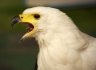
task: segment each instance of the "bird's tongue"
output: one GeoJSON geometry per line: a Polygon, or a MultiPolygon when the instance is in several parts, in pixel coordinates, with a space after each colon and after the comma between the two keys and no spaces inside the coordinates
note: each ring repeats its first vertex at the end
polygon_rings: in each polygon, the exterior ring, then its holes
{"type": "Polygon", "coordinates": [[[27,26],[28,24],[27,31],[29,32],[33,30],[34,28],[34,26],[32,24],[28,23],[27,26]]]}
{"type": "Polygon", "coordinates": [[[26,28],[28,32],[32,31],[34,27],[30,24],[29,23],[27,28],[26,28]]]}

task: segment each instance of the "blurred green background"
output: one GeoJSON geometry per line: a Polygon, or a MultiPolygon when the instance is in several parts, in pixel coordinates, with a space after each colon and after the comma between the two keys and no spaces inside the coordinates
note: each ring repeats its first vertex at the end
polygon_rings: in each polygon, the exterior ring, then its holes
{"type": "MultiPolygon", "coordinates": [[[[11,21],[12,17],[20,13],[22,13],[23,10],[27,8],[24,4],[24,1],[22,0],[0,0],[0,70],[33,70],[35,63],[38,51],[38,46],[35,40],[33,39],[27,40],[23,42],[20,43],[19,41],[22,36],[26,30],[25,30],[24,26],[20,25],[17,24],[14,28],[13,30],[11,27],[11,21]]],[[[95,37],[96,37],[96,4],[95,6],[83,7],[84,6],[80,7],[71,8],[60,7],[60,11],[61,10],[65,12],[70,16],[79,28],[81,30],[86,33],[95,37]]]]}

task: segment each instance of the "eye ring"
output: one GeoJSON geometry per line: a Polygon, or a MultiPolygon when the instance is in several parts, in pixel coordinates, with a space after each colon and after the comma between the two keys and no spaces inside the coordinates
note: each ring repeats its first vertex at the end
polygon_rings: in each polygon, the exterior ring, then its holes
{"type": "Polygon", "coordinates": [[[33,14],[34,18],[39,19],[40,17],[40,15],[38,14],[33,14]]]}

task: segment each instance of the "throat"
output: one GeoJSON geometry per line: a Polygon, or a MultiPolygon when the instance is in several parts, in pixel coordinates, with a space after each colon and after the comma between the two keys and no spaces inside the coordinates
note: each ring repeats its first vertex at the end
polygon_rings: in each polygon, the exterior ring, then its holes
{"type": "Polygon", "coordinates": [[[47,40],[45,35],[40,35],[36,37],[36,41],[37,40],[39,45],[39,49],[41,49],[43,47],[47,47],[47,40]]]}
{"type": "Polygon", "coordinates": [[[82,49],[83,46],[86,45],[86,40],[82,35],[83,33],[77,29],[70,29],[72,30],[67,30],[63,31],[65,30],[55,31],[56,30],[52,31],[49,31],[45,33],[42,33],[37,36],[36,38],[37,42],[38,40],[39,48],[43,47],[47,47],[48,49],[48,47],[55,48],[53,47],[60,48],[60,47],[63,48],[61,47],[66,48],[68,45],[69,49],[70,47],[74,49],[82,49]]]}

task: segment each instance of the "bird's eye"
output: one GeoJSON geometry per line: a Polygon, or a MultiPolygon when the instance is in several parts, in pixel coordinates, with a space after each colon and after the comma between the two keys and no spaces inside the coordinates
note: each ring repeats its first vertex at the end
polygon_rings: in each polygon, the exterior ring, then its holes
{"type": "Polygon", "coordinates": [[[39,19],[41,17],[39,16],[41,15],[37,14],[32,15],[35,17],[33,18],[39,19]]]}
{"type": "Polygon", "coordinates": [[[21,17],[22,19],[24,18],[22,17],[21,17]]]}

